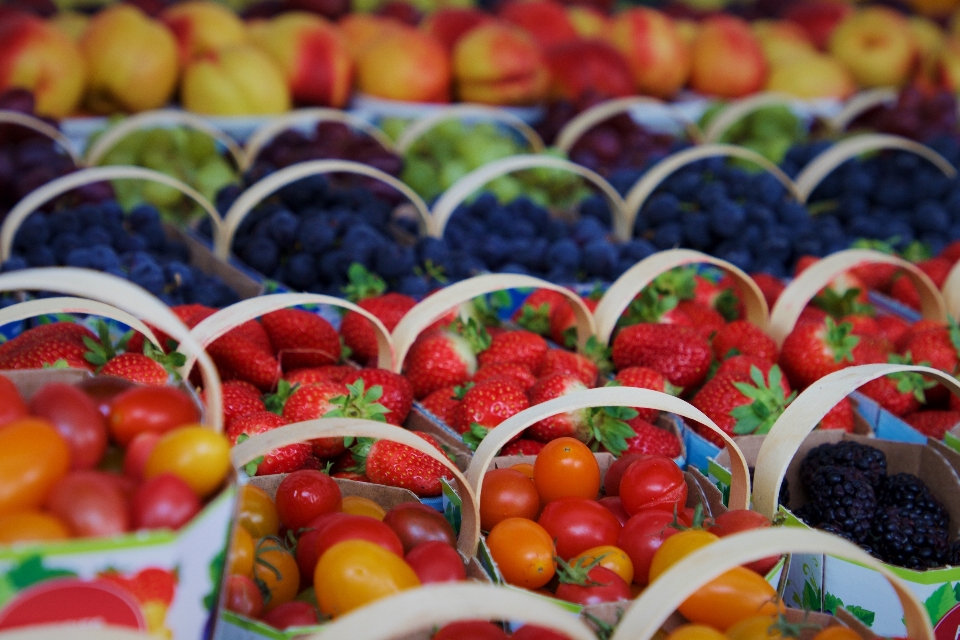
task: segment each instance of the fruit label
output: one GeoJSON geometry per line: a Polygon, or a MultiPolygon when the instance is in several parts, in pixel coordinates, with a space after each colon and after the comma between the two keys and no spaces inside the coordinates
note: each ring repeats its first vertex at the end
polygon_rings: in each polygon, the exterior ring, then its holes
{"type": "Polygon", "coordinates": [[[63,623],[70,623],[97,626],[110,625],[128,627],[141,631],[148,630],[138,602],[130,592],[105,580],[86,581],[75,578],[60,578],[39,583],[20,592],[0,611],[0,630],[33,625],[63,623]]]}

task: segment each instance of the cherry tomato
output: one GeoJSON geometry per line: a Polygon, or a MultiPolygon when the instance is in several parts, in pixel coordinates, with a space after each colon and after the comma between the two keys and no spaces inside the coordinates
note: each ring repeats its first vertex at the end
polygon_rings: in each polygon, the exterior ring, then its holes
{"type": "Polygon", "coordinates": [[[240,487],[238,494],[238,507],[237,520],[255,539],[278,534],[280,523],[276,508],[271,498],[263,489],[251,484],[247,484],[240,487]]]}
{"type": "Polygon", "coordinates": [[[561,582],[556,591],[556,597],[562,600],[583,605],[591,605],[630,599],[632,595],[628,583],[612,571],[603,567],[597,566],[588,571],[583,585],[561,582]]]}
{"type": "Polygon", "coordinates": [[[521,473],[527,477],[532,480],[534,476],[534,465],[531,463],[518,463],[509,467],[510,468],[521,473]]]}
{"type": "Polygon", "coordinates": [[[588,562],[599,559],[599,566],[603,567],[612,571],[622,578],[628,585],[632,582],[634,571],[632,562],[629,556],[621,549],[615,546],[609,545],[604,545],[589,549],[579,554],[575,557],[571,559],[570,563],[575,564],[581,560],[588,562]]]}
{"type": "Polygon", "coordinates": [[[619,497],[604,497],[597,501],[601,505],[612,513],[617,519],[624,526],[631,516],[625,510],[619,497]]]}
{"type": "Polygon", "coordinates": [[[102,472],[85,470],[71,472],[62,478],[50,491],[46,505],[49,511],[63,521],[76,537],[104,537],[123,533],[130,529],[130,520],[125,499],[117,485],[102,472]]]}
{"type": "Polygon", "coordinates": [[[548,532],[536,522],[522,518],[509,518],[497,524],[488,535],[487,542],[492,556],[505,580],[511,584],[530,589],[535,589],[543,586],[551,580],[555,573],[553,558],[555,552],[553,540],[548,532]]]}
{"type": "Polygon", "coordinates": [[[25,417],[29,416],[29,410],[21,395],[15,385],[6,377],[0,376],[0,427],[25,417]]]}
{"type": "Polygon", "coordinates": [[[165,473],[145,481],[135,493],[131,502],[131,513],[135,529],[159,529],[164,528],[176,530],[187,523],[201,510],[202,506],[197,496],[183,480],[173,474],[165,473]]]}
{"type": "Polygon", "coordinates": [[[620,483],[624,473],[633,461],[646,457],[644,454],[638,454],[634,453],[625,455],[614,461],[608,469],[604,478],[604,492],[607,497],[619,497],[620,483]]]}
{"type": "Polygon", "coordinates": [[[600,471],[595,457],[588,447],[574,438],[562,437],[547,443],[537,456],[534,466],[534,482],[541,500],[546,503],[565,497],[578,497],[594,500],[600,488],[600,471]]]}
{"type": "Polygon", "coordinates": [[[453,528],[443,515],[434,509],[419,503],[403,503],[394,507],[387,512],[382,522],[390,528],[397,536],[401,542],[405,553],[426,542],[435,541],[442,542],[452,547],[456,546],[457,540],[453,528]]]}
{"type": "Polygon", "coordinates": [[[812,640],[857,640],[860,635],[850,628],[838,624],[824,628],[815,635],[812,640]]]}
{"type": "Polygon", "coordinates": [[[333,520],[320,530],[316,540],[317,557],[320,558],[331,547],[346,540],[359,539],[369,541],[402,558],[403,554],[403,545],[399,538],[389,526],[377,520],[363,516],[343,515],[333,520]]]}
{"type": "Polygon", "coordinates": [[[0,430],[0,516],[23,510],[38,508],[44,501],[50,490],[67,472],[70,466],[70,454],[68,444],[47,420],[28,417],[8,424],[0,430]]]}
{"type": "MultiPolygon", "coordinates": [[[[770,520],[756,511],[745,510],[732,510],[715,517],[709,531],[720,537],[724,537],[741,532],[761,528],[766,528],[771,526],[770,520]]],[[[780,558],[776,556],[772,556],[744,565],[745,567],[765,576],[776,566],[780,558]]]]}
{"type": "Polygon", "coordinates": [[[163,433],[181,426],[195,424],[200,420],[200,413],[192,398],[181,390],[171,387],[145,386],[135,386],[121,393],[113,399],[108,417],[108,425],[112,438],[122,446],[126,446],[137,434],[148,431],[163,433]]]}
{"type": "Polygon", "coordinates": [[[488,621],[482,620],[465,620],[449,623],[441,628],[432,636],[432,640],[506,640],[508,636],[501,628],[488,621]]]}
{"type": "Polygon", "coordinates": [[[567,497],[556,500],[546,505],[538,521],[555,542],[557,555],[567,560],[586,550],[603,545],[615,545],[617,541],[622,527],[612,513],[595,501],[581,498],[573,498],[567,497]]]}
{"type": "Polygon", "coordinates": [[[258,541],[255,548],[254,577],[259,585],[268,592],[269,596],[265,598],[264,610],[269,611],[280,605],[293,600],[299,591],[300,579],[298,567],[295,559],[291,553],[280,545],[275,539],[265,538],[258,541]]]}
{"type": "Polygon", "coordinates": [[[619,496],[626,511],[632,516],[642,509],[659,509],[671,513],[684,507],[688,491],[683,473],[675,462],[668,458],[657,456],[650,456],[633,462],[627,468],[621,480],[619,496]]]}
{"type": "Polygon", "coordinates": [[[708,625],[686,624],[677,628],[668,635],[666,640],[728,640],[727,636],[708,625]]]}
{"type": "Polygon", "coordinates": [[[342,504],[342,496],[339,486],[330,476],[319,471],[310,469],[302,469],[289,474],[281,482],[277,489],[275,503],[280,521],[290,530],[297,531],[306,526],[317,517],[326,513],[339,512],[342,504]]]}
{"type": "Polygon", "coordinates": [[[382,507],[372,500],[358,496],[344,496],[342,499],[342,505],[341,509],[343,513],[370,517],[382,521],[385,516],[386,512],[382,507]]]}
{"type": "Polygon", "coordinates": [[[514,632],[510,637],[514,640],[569,640],[569,637],[559,632],[547,628],[529,624],[525,624],[514,632]]]}
{"type": "Polygon", "coordinates": [[[207,497],[222,485],[231,467],[229,455],[230,443],[224,435],[199,426],[189,426],[175,429],[163,435],[153,448],[148,458],[143,477],[148,479],[164,473],[172,473],[185,481],[198,496],[207,497]]]}
{"type": "Polygon", "coordinates": [[[351,514],[339,513],[329,513],[320,516],[313,521],[303,530],[299,537],[296,549],[296,557],[301,577],[303,588],[312,585],[314,570],[319,559],[319,553],[318,542],[320,534],[326,526],[351,514]]]}
{"type": "Polygon", "coordinates": [[[66,441],[70,449],[72,469],[85,469],[95,467],[103,456],[107,443],[107,429],[105,420],[94,403],[84,392],[69,384],[52,382],[45,385],[32,397],[30,404],[30,410],[34,415],[48,420],[66,441]]]}
{"type": "Polygon", "coordinates": [[[781,630],[778,617],[774,616],[753,616],[735,624],[728,629],[725,634],[729,640],[783,640],[784,636],[781,630]]]}
{"type": "Polygon", "coordinates": [[[650,582],[650,566],[654,555],[666,538],[679,532],[676,528],[672,527],[673,516],[663,511],[655,510],[644,510],[631,517],[624,526],[617,541],[617,546],[627,554],[633,565],[633,582],[638,585],[645,586],[650,582]]]}
{"type": "Polygon", "coordinates": [[[422,584],[466,580],[466,573],[463,562],[458,552],[450,545],[441,541],[428,541],[415,547],[407,553],[405,559],[414,571],[422,584]]]}
{"type": "Polygon", "coordinates": [[[98,410],[104,418],[109,416],[111,404],[116,396],[137,385],[129,380],[113,376],[98,375],[81,381],[76,386],[87,394],[94,402],[98,410]]]}
{"type": "Polygon", "coordinates": [[[123,456],[122,467],[121,467],[124,474],[139,481],[143,480],[145,468],[151,452],[161,437],[161,434],[153,432],[147,432],[136,435],[127,447],[123,456]]]}
{"type": "Polygon", "coordinates": [[[254,545],[253,538],[245,528],[237,525],[234,529],[227,557],[227,574],[236,574],[253,577],[254,552],[254,545]]]}
{"type": "Polygon", "coordinates": [[[283,604],[269,611],[262,617],[262,621],[279,630],[285,630],[291,627],[298,627],[315,625],[319,623],[317,613],[313,606],[304,602],[292,601],[283,604]]]}
{"type": "Polygon", "coordinates": [[[6,545],[21,542],[47,541],[67,539],[71,537],[70,531],[64,523],[57,517],[47,513],[36,511],[24,511],[5,516],[0,519],[0,544],[6,545]]]}
{"type": "Polygon", "coordinates": [[[655,580],[671,566],[690,553],[720,539],[713,533],[701,530],[689,530],[668,536],[663,542],[655,553],[650,566],[649,577],[651,582],[655,580]]]}
{"type": "Polygon", "coordinates": [[[331,547],[321,556],[314,573],[314,586],[320,610],[323,614],[335,617],[379,599],[419,585],[419,580],[411,567],[399,556],[374,543],[359,538],[341,542],[331,547]]]}
{"type": "Polygon", "coordinates": [[[534,520],[538,517],[540,510],[540,499],[535,485],[529,477],[514,468],[504,468],[487,471],[483,478],[480,500],[481,529],[489,532],[498,522],[511,517],[519,517],[534,520]]]}
{"type": "Polygon", "coordinates": [[[234,574],[227,577],[226,582],[226,597],[225,606],[229,610],[249,618],[257,618],[262,614],[264,605],[261,591],[251,578],[243,575],[234,574]]]}

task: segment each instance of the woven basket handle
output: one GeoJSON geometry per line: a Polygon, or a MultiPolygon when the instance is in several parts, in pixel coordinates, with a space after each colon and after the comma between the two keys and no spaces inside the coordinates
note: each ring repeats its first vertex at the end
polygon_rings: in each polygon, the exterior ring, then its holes
{"type": "Polygon", "coordinates": [[[442,122],[450,120],[473,120],[493,122],[512,128],[522,136],[528,144],[532,153],[541,153],[546,146],[539,134],[523,120],[515,115],[502,109],[478,104],[460,104],[442,108],[431,112],[407,126],[397,140],[396,147],[399,153],[405,154],[415,142],[434,127],[442,122]]]}
{"type": "Polygon", "coordinates": [[[582,136],[599,124],[617,115],[628,112],[637,107],[647,106],[661,109],[673,119],[682,124],[690,139],[698,143],[703,141],[704,134],[697,125],[683,117],[679,112],[670,105],[654,98],[643,96],[632,96],[603,101],[581,112],[565,124],[558,133],[554,142],[554,146],[565,152],[569,152],[576,144],[582,136]]]}
{"type": "Polygon", "coordinates": [[[877,88],[860,92],[847,101],[839,113],[829,120],[829,125],[832,131],[839,133],[844,132],[851,123],[862,114],[880,105],[894,103],[898,97],[897,89],[890,88],[877,88]]]}
{"type": "Polygon", "coordinates": [[[717,112],[706,128],[704,133],[705,143],[716,143],[720,141],[730,128],[750,113],[768,107],[775,106],[792,107],[798,100],[785,94],[774,92],[762,92],[740,99],[729,102],[717,112]]]}

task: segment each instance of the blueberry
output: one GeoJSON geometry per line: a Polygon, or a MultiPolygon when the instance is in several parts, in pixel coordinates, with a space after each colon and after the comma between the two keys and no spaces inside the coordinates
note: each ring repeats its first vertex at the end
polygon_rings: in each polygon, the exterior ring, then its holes
{"type": "Polygon", "coordinates": [[[651,197],[643,209],[644,216],[652,225],[656,225],[677,220],[681,215],[679,199],[674,195],[670,193],[657,193],[651,197]]]}
{"type": "Polygon", "coordinates": [[[850,196],[865,196],[872,192],[874,188],[874,184],[870,175],[863,169],[859,163],[851,163],[842,180],[842,190],[845,195],[850,196]]]}
{"type": "Polygon", "coordinates": [[[693,195],[701,181],[701,176],[697,171],[681,169],[670,177],[666,182],[668,190],[679,197],[685,199],[693,195]]]}
{"type": "Polygon", "coordinates": [[[105,244],[97,244],[89,247],[88,251],[90,267],[101,271],[105,271],[109,269],[116,269],[120,267],[120,260],[113,248],[105,244]]]}
{"type": "Polygon", "coordinates": [[[696,249],[706,249],[711,246],[712,238],[710,227],[710,218],[706,213],[700,212],[689,212],[684,215],[682,219],[683,237],[683,243],[696,249]]]}
{"type": "Polygon", "coordinates": [[[712,208],[717,202],[728,199],[726,188],[721,182],[715,181],[705,183],[701,186],[696,196],[697,201],[700,207],[705,208],[712,208]]]}
{"type": "Polygon", "coordinates": [[[920,241],[928,247],[932,255],[938,255],[943,249],[947,243],[943,233],[932,233],[928,234],[925,234],[920,237],[920,241]]]}
{"type": "Polygon", "coordinates": [[[80,236],[74,233],[67,232],[57,234],[53,239],[50,245],[54,253],[58,263],[65,263],[66,256],[72,250],[84,246],[84,242],[80,236]]]}
{"type": "Polygon", "coordinates": [[[561,266],[555,266],[547,273],[546,278],[549,281],[558,284],[566,284],[576,282],[577,279],[575,271],[561,266]]]}
{"type": "Polygon", "coordinates": [[[164,273],[168,283],[172,284],[178,289],[189,289],[194,285],[195,279],[193,270],[187,265],[178,261],[172,261],[164,266],[164,273]]]}
{"type": "Polygon", "coordinates": [[[154,262],[141,262],[130,269],[129,278],[131,281],[149,291],[155,295],[161,294],[165,286],[165,280],[163,271],[159,265],[154,262]]]}
{"type": "Polygon", "coordinates": [[[241,257],[248,265],[262,274],[268,276],[275,271],[279,262],[279,251],[276,244],[268,238],[264,237],[255,237],[245,246],[241,257]]]}
{"type": "Polygon", "coordinates": [[[430,291],[429,286],[423,278],[413,275],[403,277],[398,286],[398,291],[406,295],[419,298],[426,295],[430,291]]]}
{"type": "Polygon", "coordinates": [[[300,251],[290,256],[287,262],[287,275],[286,282],[292,287],[299,290],[304,290],[316,281],[317,267],[313,254],[304,251],[300,251]]]}
{"type": "Polygon", "coordinates": [[[609,182],[621,195],[625,195],[643,174],[639,171],[631,169],[619,169],[610,175],[609,182]]]}
{"type": "Polygon", "coordinates": [[[946,210],[937,201],[925,200],[918,204],[914,211],[914,216],[913,218],[916,222],[916,228],[924,232],[944,232],[950,227],[950,217],[946,210]]]}
{"type": "Polygon", "coordinates": [[[346,282],[348,269],[353,262],[352,258],[346,251],[340,250],[335,250],[327,253],[322,256],[320,262],[320,272],[323,279],[329,283],[336,285],[340,285],[346,282]]]}
{"type": "Polygon", "coordinates": [[[594,276],[599,278],[612,280],[614,275],[619,257],[616,247],[606,240],[594,240],[585,246],[583,252],[583,266],[589,276],[594,276]]]}
{"type": "Polygon", "coordinates": [[[475,215],[485,216],[489,214],[493,209],[497,208],[498,204],[496,196],[488,192],[483,192],[469,206],[471,214],[475,215]]]}
{"type": "MultiPolygon", "coordinates": [[[[893,219],[887,227],[884,237],[896,237],[898,241],[893,244],[896,248],[901,249],[913,242],[915,238],[914,230],[910,224],[903,220],[893,219]]],[[[854,235],[851,229],[851,234],[854,235]]]]}
{"type": "Polygon", "coordinates": [[[395,244],[389,244],[378,251],[375,257],[375,271],[384,278],[390,279],[399,278],[410,273],[415,265],[415,257],[413,249],[409,247],[401,247],[395,244]]]}
{"type": "Polygon", "coordinates": [[[517,252],[516,257],[521,264],[533,271],[538,271],[543,270],[546,260],[549,244],[547,240],[543,238],[536,238],[526,243],[524,250],[517,252]]]}
{"type": "Polygon", "coordinates": [[[215,197],[215,204],[216,208],[222,217],[229,209],[242,192],[242,186],[235,184],[231,184],[224,187],[218,191],[215,197]]]}
{"type": "Polygon", "coordinates": [[[81,224],[84,227],[89,227],[95,225],[101,224],[102,216],[102,212],[98,205],[90,203],[86,203],[80,205],[77,209],[77,214],[81,224]]]}
{"type": "Polygon", "coordinates": [[[569,237],[571,232],[571,226],[567,223],[561,220],[554,219],[550,219],[546,227],[543,235],[550,241],[552,242],[560,239],[569,237]]]}
{"type": "Polygon", "coordinates": [[[510,228],[513,236],[520,238],[533,238],[537,233],[536,228],[532,222],[524,219],[517,219],[519,220],[514,220],[510,228]]]}
{"type": "Polygon", "coordinates": [[[509,254],[510,248],[505,238],[495,234],[483,238],[480,245],[478,254],[485,262],[493,268],[496,268],[505,262],[509,254]]]}
{"type": "Polygon", "coordinates": [[[899,208],[908,205],[911,200],[911,189],[906,180],[899,178],[894,177],[879,181],[873,195],[873,197],[876,203],[891,208],[899,208]]]}
{"type": "Polygon", "coordinates": [[[743,270],[748,272],[753,270],[753,257],[749,249],[737,246],[724,249],[718,248],[716,256],[733,264],[743,270]]]}
{"type": "Polygon", "coordinates": [[[272,214],[267,222],[268,233],[270,238],[276,243],[278,247],[286,247],[293,244],[297,238],[297,230],[299,223],[299,218],[287,209],[280,209],[272,214]]]}
{"type": "Polygon", "coordinates": [[[46,246],[33,246],[26,252],[25,257],[28,264],[32,267],[47,267],[56,265],[56,258],[52,250],[46,246]]]}
{"type": "Polygon", "coordinates": [[[29,266],[27,262],[23,257],[16,255],[12,255],[0,265],[0,272],[4,272],[15,271],[25,269],[29,266]]]}
{"type": "Polygon", "coordinates": [[[29,249],[37,245],[45,244],[49,240],[51,233],[51,228],[46,215],[42,214],[31,215],[24,219],[16,234],[14,245],[16,248],[29,249]]]}
{"type": "Polygon", "coordinates": [[[605,238],[609,231],[595,218],[589,217],[580,219],[574,224],[573,235],[573,239],[581,244],[585,244],[593,240],[605,238]]]}
{"type": "Polygon", "coordinates": [[[58,233],[70,233],[79,234],[81,230],[79,219],[75,211],[66,209],[51,214],[49,221],[50,227],[58,233]]]}
{"type": "Polygon", "coordinates": [[[768,206],[772,206],[782,200],[785,194],[785,189],[782,183],[776,177],[766,171],[753,175],[749,180],[744,181],[743,184],[748,186],[744,196],[750,198],[756,203],[768,206]]]}
{"type": "Polygon", "coordinates": [[[560,267],[569,270],[575,271],[580,268],[581,260],[581,254],[579,246],[573,240],[565,238],[557,241],[551,245],[547,252],[546,259],[547,263],[551,268],[560,267]]]}
{"type": "Polygon", "coordinates": [[[135,230],[140,230],[147,227],[154,227],[161,224],[160,214],[155,206],[147,204],[141,204],[130,211],[128,215],[128,221],[131,227],[135,230]]]}
{"type": "Polygon", "coordinates": [[[580,216],[586,216],[593,217],[597,219],[606,226],[610,226],[612,222],[610,209],[605,198],[598,195],[591,195],[583,200],[580,204],[579,209],[580,216]]]}
{"type": "Polygon", "coordinates": [[[524,275],[529,275],[528,269],[522,265],[514,262],[511,262],[501,267],[499,271],[502,273],[506,273],[524,275]]]}
{"type": "Polygon", "coordinates": [[[785,255],[789,254],[791,247],[790,236],[787,230],[782,227],[776,226],[770,228],[768,232],[760,244],[760,250],[758,253],[762,256],[769,257],[785,255]]]}
{"type": "Polygon", "coordinates": [[[747,221],[763,227],[766,227],[775,222],[776,217],[771,208],[767,205],[754,202],[749,202],[744,204],[744,210],[746,214],[747,221]]]}
{"type": "Polygon", "coordinates": [[[726,199],[719,199],[714,203],[709,212],[710,220],[710,227],[713,232],[720,237],[725,238],[729,238],[734,237],[742,231],[741,227],[746,221],[746,213],[742,206],[726,199]]]}
{"type": "Polygon", "coordinates": [[[656,252],[656,248],[647,240],[638,238],[634,238],[622,245],[621,250],[621,259],[626,259],[633,263],[641,261],[656,252]]]}
{"type": "Polygon", "coordinates": [[[102,244],[111,244],[113,239],[112,233],[105,227],[98,224],[95,224],[87,227],[81,235],[85,244],[89,245],[102,244]]]}
{"type": "Polygon", "coordinates": [[[675,248],[681,244],[683,236],[683,229],[681,223],[670,223],[660,226],[655,232],[652,241],[657,248],[662,250],[675,248]]]}

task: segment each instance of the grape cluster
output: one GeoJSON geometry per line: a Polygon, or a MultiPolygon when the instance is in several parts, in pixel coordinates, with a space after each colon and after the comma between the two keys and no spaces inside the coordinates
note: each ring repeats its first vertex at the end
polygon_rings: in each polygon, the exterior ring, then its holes
{"type": "Polygon", "coordinates": [[[956,97],[946,89],[927,91],[916,86],[908,86],[901,91],[895,103],[891,105],[881,105],[866,112],[851,123],[849,129],[865,128],[877,132],[903,136],[922,142],[927,142],[944,135],[956,135],[958,106],[956,97]]]}
{"type": "MultiPolygon", "coordinates": [[[[743,146],[756,152],[775,163],[780,163],[789,149],[793,146],[806,140],[809,132],[806,123],[787,106],[774,105],[761,108],[751,112],[729,127],[718,142],[743,146]]],[[[711,120],[722,108],[721,104],[707,110],[701,120],[701,127],[706,128],[711,120]]]]}
{"type": "Polygon", "coordinates": [[[35,212],[24,220],[16,235],[12,255],[1,267],[4,272],[34,267],[66,266],[94,269],[127,279],[159,297],[170,306],[191,303],[220,307],[239,301],[238,295],[217,276],[207,274],[190,264],[190,251],[186,245],[166,236],[159,211],[151,205],[139,205],[126,214],[116,200],[110,199],[95,203],[88,202],[73,206],[60,207],[51,212],[35,212]]]}

